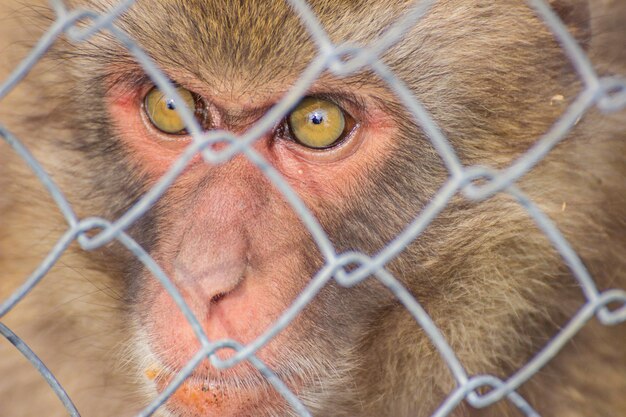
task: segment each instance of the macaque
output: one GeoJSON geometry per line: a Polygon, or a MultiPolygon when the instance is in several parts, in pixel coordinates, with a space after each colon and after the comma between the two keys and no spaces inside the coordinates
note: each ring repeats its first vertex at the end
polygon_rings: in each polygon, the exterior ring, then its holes
{"type": "MultiPolygon", "coordinates": [[[[157,200],[123,231],[156,262],[184,299],[210,341],[231,340],[246,346],[270,329],[327,264],[329,255],[268,172],[276,173],[315,218],[337,255],[357,251],[373,258],[420,216],[452,175],[430,132],[393,87],[370,65],[343,75],[326,67],[287,110],[250,143],[250,149],[270,167],[262,169],[242,151],[223,161],[206,161],[197,153],[157,200]]],[[[113,223],[140,202],[193,144],[191,125],[181,115],[184,108],[201,132],[231,132],[235,140],[211,142],[206,149],[219,153],[243,138],[280,102],[321,54],[317,40],[289,2],[254,0],[138,0],[115,20],[116,33],[103,29],[80,43],[63,34],[11,94],[0,99],[0,124],[22,141],[65,195],[78,219],[97,217],[113,223]],[[151,59],[178,94],[172,99],[117,36],[123,32],[151,59]]],[[[459,189],[427,227],[383,266],[428,313],[469,376],[491,375],[504,381],[530,361],[588,301],[565,259],[523,205],[507,190],[477,201],[459,189]]],[[[426,109],[464,167],[482,166],[502,171],[528,152],[571,107],[587,86],[566,51],[540,15],[526,1],[447,0],[434,2],[395,42],[380,52],[380,61],[426,109]]],[[[54,374],[84,417],[134,416],[162,392],[202,346],[171,295],[143,262],[116,238],[96,249],[86,251],[74,240],[39,283],[0,320],[28,344],[54,374]]],[[[254,353],[316,417],[429,417],[459,385],[423,327],[375,273],[349,286],[331,278],[286,327],[254,353]]],[[[513,185],[556,225],[588,270],[600,291],[626,288],[626,115],[623,110],[603,111],[593,103],[561,140],[513,185]]],[[[516,390],[542,417],[622,417],[626,415],[626,324],[606,326],[593,317],[548,363],[516,390]]],[[[23,284],[70,227],[48,191],[8,143],[0,139],[0,303],[23,284]]],[[[299,414],[249,360],[221,370],[206,357],[154,415],[164,417],[291,417],[299,414]]],[[[547,2],[600,74],[626,77],[626,3],[619,1],[554,0],[547,2]]],[[[416,7],[413,1],[310,0],[309,5],[332,44],[371,45],[416,7]]],[[[0,337],[0,417],[64,416],[68,413],[38,373],[8,341],[0,337]]],[[[27,5],[1,1],[0,46],[2,82],[56,18],[46,5],[27,5]]],[[[450,416],[512,417],[524,414],[506,397],[481,409],[461,400],[450,416]]],[[[115,1],[91,0],[66,5],[106,13],[115,1]]],[[[216,350],[214,359],[233,358],[232,348],[216,350]]],[[[471,183],[477,188],[489,184],[485,176],[471,183]]],[[[345,63],[359,56],[351,52],[338,58],[345,63]]],[[[96,237],[103,229],[86,230],[84,237],[96,237]]],[[[83,29],[94,22],[83,18],[75,26],[83,29]]],[[[359,264],[349,263],[344,271],[358,271],[359,264]]],[[[481,386],[476,392],[483,395],[493,388],[481,386]]]]}

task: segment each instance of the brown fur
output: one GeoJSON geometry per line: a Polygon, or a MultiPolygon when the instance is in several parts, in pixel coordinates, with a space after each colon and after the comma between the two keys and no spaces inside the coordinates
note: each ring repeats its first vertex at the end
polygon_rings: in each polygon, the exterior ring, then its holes
{"type": "MultiPolygon", "coordinates": [[[[433,318],[470,374],[492,374],[505,379],[528,361],[585,302],[567,266],[523,208],[507,195],[499,195],[477,204],[457,196],[435,222],[388,266],[433,318]]],[[[542,23],[522,1],[440,1],[383,59],[426,106],[466,164],[482,164],[502,168],[521,155],[551,126],[581,90],[580,82],[563,51],[542,23]]],[[[329,285],[293,326],[290,349],[311,360],[309,384],[299,397],[318,416],[429,416],[455,387],[449,371],[422,330],[392,296],[371,280],[350,290],[329,285]]],[[[142,365],[132,352],[134,321],[145,319],[134,306],[143,295],[136,262],[115,243],[93,253],[82,252],[75,243],[31,294],[2,320],[29,344],[58,377],[85,416],[130,416],[146,404],[137,368],[142,365]]],[[[102,96],[107,88],[103,79],[137,74],[137,65],[106,33],[78,46],[61,41],[30,78],[0,104],[0,121],[18,134],[59,183],[81,218],[94,215],[115,219],[149,188],[149,182],[116,140],[102,96]]],[[[296,80],[317,51],[297,17],[279,1],[181,1],[139,2],[118,22],[165,70],[197,79],[221,97],[278,95],[296,80]]],[[[604,116],[593,108],[567,137],[518,184],[559,227],[581,257],[601,289],[626,287],[626,134],[625,112],[604,116]]],[[[340,190],[354,198],[336,202],[314,201],[311,207],[339,251],[355,249],[374,255],[399,233],[422,209],[449,175],[426,136],[382,81],[365,71],[341,80],[325,73],[326,86],[376,99],[397,128],[394,146],[381,164],[359,174],[360,190],[340,190]]],[[[604,327],[593,321],[553,360],[519,390],[544,417],[620,417],[626,415],[626,326],[604,327]]],[[[47,193],[16,155],[0,142],[0,298],[10,294],[40,262],[67,228],[47,193]]],[[[626,6],[617,1],[563,1],[552,1],[602,74],[625,73],[626,6]]],[[[311,4],[335,42],[347,40],[367,44],[407,10],[411,2],[316,1],[311,4]]],[[[0,343],[0,416],[64,415],[51,391],[7,342],[0,343]]],[[[164,239],[186,197],[196,194],[179,182],[131,232],[148,250],[164,239]],[[162,227],[155,233],[147,233],[154,221],[162,227]]],[[[294,219],[288,228],[303,253],[300,266],[308,278],[323,264],[317,253],[306,253],[311,239],[294,219]]],[[[510,417],[522,414],[504,400],[481,411],[462,404],[453,416],[510,417]]],[[[2,35],[18,41],[36,36],[30,25],[42,25],[41,17],[22,17],[26,24],[2,27],[2,35]]],[[[0,45],[0,55],[14,68],[20,47],[0,45]]],[[[260,401],[258,415],[290,415],[288,410],[267,410],[260,401]]]]}

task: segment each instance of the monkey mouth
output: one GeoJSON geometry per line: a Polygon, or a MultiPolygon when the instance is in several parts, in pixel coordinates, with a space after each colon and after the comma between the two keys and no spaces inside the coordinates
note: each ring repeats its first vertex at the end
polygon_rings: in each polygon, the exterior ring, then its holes
{"type": "MultiPolygon", "coordinates": [[[[201,369],[197,369],[191,372],[184,382],[189,385],[200,387],[202,391],[206,392],[209,388],[213,390],[225,390],[233,388],[252,388],[257,389],[269,384],[261,375],[256,375],[249,369],[244,369],[241,371],[235,368],[222,371],[209,371],[205,370],[212,365],[205,365],[206,360],[196,367],[201,369]]],[[[155,363],[146,369],[144,373],[148,380],[153,382],[159,387],[167,388],[172,381],[178,374],[179,370],[175,370],[163,365],[155,363]]]]}
{"type": "MultiPolygon", "coordinates": [[[[210,375],[202,370],[192,372],[172,394],[165,403],[163,407],[173,416],[206,417],[218,416],[223,417],[239,417],[256,415],[259,407],[268,408],[282,408],[285,404],[285,400],[267,380],[257,372],[245,368],[241,370],[227,370],[214,375],[210,375]]],[[[165,391],[171,384],[177,373],[159,365],[153,365],[146,370],[145,374],[159,394],[165,391]]],[[[290,386],[296,383],[292,376],[285,376],[282,372],[276,371],[282,381],[290,381],[290,386]]]]}

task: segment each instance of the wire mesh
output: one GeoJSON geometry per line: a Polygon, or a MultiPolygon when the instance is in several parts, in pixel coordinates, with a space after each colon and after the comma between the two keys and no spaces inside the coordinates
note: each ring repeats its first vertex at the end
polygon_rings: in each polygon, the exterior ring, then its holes
{"type": "MultiPolygon", "coordinates": [[[[503,170],[477,166],[463,166],[452,145],[424,106],[380,58],[383,53],[401,39],[404,34],[428,13],[435,1],[420,0],[388,30],[370,45],[334,44],[306,0],[289,0],[289,4],[298,15],[315,42],[318,54],[287,94],[250,129],[240,136],[224,131],[204,131],[187,108],[178,109],[194,140],[166,173],[137,203],[114,222],[98,218],[79,218],[61,190],[19,139],[0,124],[0,135],[28,165],[52,197],[67,223],[67,230],[39,266],[18,289],[0,304],[0,318],[4,316],[42,280],[72,243],[77,240],[83,250],[92,251],[116,240],[136,256],[170,294],[192,327],[201,345],[197,353],[168,385],[137,417],[152,415],[184,381],[201,361],[208,357],[215,368],[225,369],[246,361],[256,368],[300,416],[312,415],[282,380],[254,355],[286,327],[331,280],[347,288],[367,279],[376,279],[390,289],[428,336],[446,363],[456,383],[456,387],[434,413],[432,417],[446,417],[464,400],[474,407],[484,407],[506,398],[528,417],[539,415],[516,390],[550,361],[569,340],[592,318],[596,317],[607,326],[626,321],[626,290],[616,289],[600,292],[580,258],[552,221],[516,185],[516,181],[536,165],[562,140],[585,113],[595,105],[606,113],[626,108],[626,77],[599,77],[589,59],[559,18],[544,0],[528,0],[529,4],[550,29],[570,59],[584,86],[578,97],[556,123],[526,153],[503,170]],[[153,206],[199,153],[208,164],[221,164],[242,153],[261,170],[283,195],[303,222],[318,246],[325,263],[274,325],[251,343],[243,345],[231,340],[209,340],[181,295],[157,263],[125,231],[153,206]],[[525,209],[562,257],[584,293],[586,303],[558,334],[526,364],[506,380],[490,375],[470,375],[425,309],[385,267],[411,242],[424,231],[457,194],[461,194],[471,201],[481,201],[497,193],[509,194],[525,209]],[[399,98],[426,133],[448,170],[449,178],[415,220],[375,257],[356,252],[338,253],[314,216],[280,173],[250,145],[284,116],[305,94],[314,81],[325,71],[341,77],[354,73],[367,67],[378,75],[399,98]],[[232,349],[237,352],[225,361],[213,354],[221,349],[232,349]],[[215,143],[228,143],[224,149],[217,151],[210,148],[215,143]],[[620,304],[620,308],[608,309],[610,303],[620,304]],[[490,388],[486,394],[479,393],[485,388],[490,388]]],[[[106,13],[68,8],[62,1],[52,0],[51,5],[56,15],[54,22],[26,57],[0,86],[0,100],[15,88],[63,34],[77,44],[104,30],[110,32],[128,49],[159,89],[175,100],[183,102],[175,87],[136,42],[116,26],[116,19],[133,5],[133,0],[121,1],[106,13]],[[77,22],[90,22],[81,27],[77,22]]],[[[79,415],[69,396],[40,359],[11,329],[0,322],[0,333],[33,364],[59,398],[71,416],[79,415]]]]}

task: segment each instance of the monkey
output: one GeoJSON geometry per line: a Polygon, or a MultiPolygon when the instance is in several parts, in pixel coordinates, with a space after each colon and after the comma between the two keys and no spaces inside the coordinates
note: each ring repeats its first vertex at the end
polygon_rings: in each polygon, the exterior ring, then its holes
{"type": "MultiPolygon", "coordinates": [[[[412,1],[312,0],[307,3],[332,45],[354,46],[321,69],[293,103],[249,143],[249,148],[220,161],[205,161],[198,152],[145,211],[109,241],[85,251],[76,236],[40,282],[0,319],[43,360],[83,416],[133,416],[162,394],[202,346],[191,325],[157,275],[126,243],[136,242],[172,282],[210,341],[231,340],[245,347],[267,332],[329,264],[331,256],[357,252],[374,259],[436,200],[454,173],[428,127],[393,85],[399,85],[423,106],[464,168],[483,167],[500,174],[525,155],[572,108],[586,89],[585,81],[559,39],[531,3],[522,1],[444,0],[432,2],[386,49],[377,51],[378,66],[366,65],[343,75],[330,69],[359,60],[358,46],[372,46],[421,5],[412,1]],[[296,196],[327,237],[331,252],[321,242],[289,197],[296,196]]],[[[457,188],[431,222],[387,262],[356,283],[330,278],[283,329],[253,352],[314,416],[431,416],[460,386],[439,348],[381,276],[391,276],[424,309],[469,376],[490,375],[504,382],[528,364],[588,302],[588,295],[565,258],[531,212],[534,207],[546,216],[572,247],[600,291],[626,288],[626,116],[623,109],[605,113],[595,101],[557,143],[505,190],[474,200],[464,190],[489,186],[494,177],[482,175],[457,188]]],[[[194,144],[192,119],[201,132],[230,132],[235,139],[210,142],[206,150],[225,153],[274,110],[323,55],[324,45],[291,3],[256,0],[137,0],[114,19],[115,31],[104,29],[79,42],[62,34],[27,77],[0,101],[0,126],[22,142],[62,192],[78,219],[101,218],[112,224],[139,204],[194,144]],[[177,97],[172,97],[121,39],[132,39],[168,80],[177,97]]],[[[626,325],[605,326],[593,317],[556,355],[514,390],[543,417],[626,416],[626,325]]],[[[70,229],[63,211],[3,135],[0,145],[0,303],[16,291],[70,229]]],[[[234,358],[237,352],[223,346],[202,360],[153,415],[181,417],[301,415],[248,358],[226,368],[214,364],[234,358]]],[[[601,76],[626,76],[626,4],[617,1],[553,0],[547,3],[601,76]]],[[[0,337],[0,416],[68,416],[48,384],[8,341],[0,337]]],[[[3,1],[2,81],[56,17],[46,6],[16,4],[3,1]]],[[[507,396],[481,409],[463,400],[449,411],[452,417],[511,417],[525,415],[507,396]]],[[[108,13],[115,1],[68,1],[67,8],[108,13]]],[[[96,240],[109,227],[101,222],[81,235],[96,240]]],[[[347,276],[362,267],[353,259],[343,266],[347,276]]],[[[84,31],[94,21],[84,18],[74,25],[84,31]]],[[[485,395],[498,387],[478,386],[475,393],[485,395]]]]}

